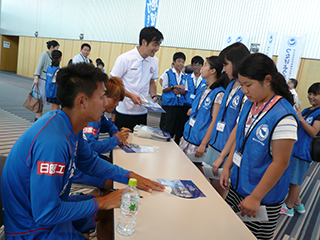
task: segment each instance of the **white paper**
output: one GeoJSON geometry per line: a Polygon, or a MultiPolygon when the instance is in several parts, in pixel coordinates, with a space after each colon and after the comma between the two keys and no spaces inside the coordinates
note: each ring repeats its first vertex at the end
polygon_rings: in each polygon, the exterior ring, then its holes
{"type": "Polygon", "coordinates": [[[195,153],[190,153],[192,154],[187,154],[188,158],[193,162],[195,162],[200,163],[204,161],[205,153],[204,153],[202,157],[199,158],[195,156],[195,153]]]}
{"type": "Polygon", "coordinates": [[[263,222],[268,221],[268,217],[266,209],[266,207],[265,205],[261,205],[259,208],[259,209],[257,213],[256,217],[250,216],[252,217],[248,217],[248,215],[243,216],[242,217],[241,212],[239,212],[237,213],[238,217],[243,221],[249,222],[256,221],[263,222]]]}

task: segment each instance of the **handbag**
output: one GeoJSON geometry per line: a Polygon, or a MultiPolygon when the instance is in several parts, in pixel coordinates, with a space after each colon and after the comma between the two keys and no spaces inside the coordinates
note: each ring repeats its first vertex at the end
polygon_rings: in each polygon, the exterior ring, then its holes
{"type": "Polygon", "coordinates": [[[26,108],[31,111],[35,113],[39,113],[42,112],[43,108],[43,105],[41,97],[39,93],[39,89],[37,85],[36,86],[36,91],[33,90],[35,84],[33,84],[31,91],[28,95],[27,99],[26,100],[23,105],[26,108]]]}

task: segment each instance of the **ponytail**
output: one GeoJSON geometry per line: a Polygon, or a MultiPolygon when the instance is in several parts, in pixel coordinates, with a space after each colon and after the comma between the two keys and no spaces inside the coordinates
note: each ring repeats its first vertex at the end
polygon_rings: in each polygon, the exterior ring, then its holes
{"type": "Polygon", "coordinates": [[[208,87],[212,90],[220,86],[221,86],[226,89],[227,85],[228,85],[230,80],[229,79],[225,73],[222,73],[223,66],[218,56],[212,56],[207,58],[206,58],[210,66],[210,69],[215,69],[216,71],[216,73],[217,81],[212,84],[212,85],[208,87]]]}
{"type": "Polygon", "coordinates": [[[288,101],[292,106],[294,103],[294,99],[292,94],[290,91],[285,79],[281,73],[277,72],[274,76],[272,76],[271,86],[274,91],[276,94],[281,96],[288,100],[288,101]]]}

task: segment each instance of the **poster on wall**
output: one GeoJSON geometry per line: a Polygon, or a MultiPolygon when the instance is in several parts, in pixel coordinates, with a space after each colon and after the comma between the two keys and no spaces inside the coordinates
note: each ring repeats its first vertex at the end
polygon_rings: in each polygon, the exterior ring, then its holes
{"type": "Polygon", "coordinates": [[[249,34],[228,34],[230,35],[225,35],[223,42],[223,46],[222,49],[223,49],[228,46],[236,42],[240,42],[244,44],[248,49],[250,48],[249,43],[249,34]]]}
{"type": "Polygon", "coordinates": [[[3,42],[3,47],[6,48],[10,48],[10,42],[6,41],[3,42]]]}
{"type": "Polygon", "coordinates": [[[290,78],[296,78],[298,72],[300,61],[302,54],[304,48],[306,35],[299,37],[298,37],[291,35],[283,35],[280,42],[279,55],[278,54],[277,67],[279,72],[283,75],[287,82],[288,82],[290,78]]]}
{"type": "Polygon", "coordinates": [[[145,27],[156,27],[156,23],[158,18],[158,14],[159,0],[146,0],[145,17],[145,27]]]}
{"type": "Polygon", "coordinates": [[[276,42],[278,33],[276,32],[270,32],[269,30],[267,37],[265,48],[264,50],[264,54],[271,58],[272,58],[272,55],[273,57],[276,42]]]}

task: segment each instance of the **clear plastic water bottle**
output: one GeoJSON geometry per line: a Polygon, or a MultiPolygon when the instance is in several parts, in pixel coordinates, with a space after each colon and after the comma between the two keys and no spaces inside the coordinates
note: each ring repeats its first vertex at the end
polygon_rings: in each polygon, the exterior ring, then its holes
{"type": "Polygon", "coordinates": [[[120,210],[120,215],[118,221],[118,223],[116,229],[118,233],[125,236],[129,236],[133,234],[135,230],[136,220],[136,216],[138,209],[139,202],[140,196],[139,190],[136,188],[137,184],[137,180],[133,178],[130,178],[129,181],[128,187],[123,190],[121,203],[120,210]]]}

